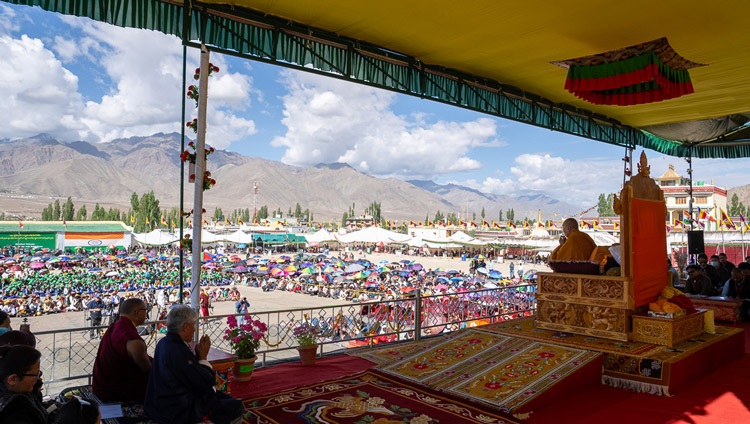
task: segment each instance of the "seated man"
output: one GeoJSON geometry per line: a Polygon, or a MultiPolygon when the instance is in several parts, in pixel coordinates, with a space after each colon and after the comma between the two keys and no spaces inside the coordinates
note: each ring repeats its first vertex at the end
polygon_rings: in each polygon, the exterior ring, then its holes
{"type": "Polygon", "coordinates": [[[243,409],[242,402],[220,392],[214,390],[215,374],[207,358],[210,347],[210,338],[204,334],[193,350],[189,344],[194,336],[198,318],[198,312],[187,305],[176,305],[169,312],[167,318],[167,334],[157,345],[148,384],[144,409],[150,418],[160,423],[191,423],[202,422],[205,416],[216,424],[240,422],[243,409]]]}
{"type": "Polygon", "coordinates": [[[119,320],[110,325],[101,340],[94,364],[92,387],[94,394],[104,402],[120,402],[125,403],[132,402],[143,403],[145,396],[152,359],[147,353],[146,344],[139,334],[136,327],[143,324],[146,319],[146,306],[143,300],[136,298],[130,298],[121,303],[119,311],[120,316],[119,320]]]}
{"type": "Polygon", "coordinates": [[[554,249],[550,256],[550,261],[587,261],[596,247],[596,244],[589,235],[579,230],[577,221],[573,218],[568,218],[563,222],[562,227],[563,234],[560,238],[560,245],[554,249]]]}
{"type": "Polygon", "coordinates": [[[710,296],[717,295],[713,284],[710,278],[705,273],[704,269],[698,265],[692,264],[687,267],[688,278],[685,287],[685,293],[689,294],[710,296]]]}
{"type": "Polygon", "coordinates": [[[728,280],[726,289],[726,294],[722,293],[724,296],[737,298],[743,300],[741,307],[741,319],[745,322],[750,321],[750,263],[743,262],[732,270],[732,279],[728,280]]]}

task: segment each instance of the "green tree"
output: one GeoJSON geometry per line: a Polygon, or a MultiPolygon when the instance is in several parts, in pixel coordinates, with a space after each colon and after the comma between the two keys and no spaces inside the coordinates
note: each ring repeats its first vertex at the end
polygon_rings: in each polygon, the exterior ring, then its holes
{"type": "Polygon", "coordinates": [[[53,206],[51,202],[48,206],[43,209],[42,214],[42,221],[53,221],[58,220],[53,217],[53,206]]]}
{"type": "Polygon", "coordinates": [[[68,197],[65,203],[62,208],[62,216],[63,220],[67,221],[71,221],[74,220],[75,214],[75,208],[71,197],[68,197]]]}
{"type": "Polygon", "coordinates": [[[510,222],[515,222],[515,213],[513,208],[509,208],[506,213],[507,220],[510,222]]]}
{"type": "Polygon", "coordinates": [[[485,208],[483,206],[480,213],[480,215],[484,221],[486,218],[485,208]]]}
{"type": "Polygon", "coordinates": [[[746,216],[747,209],[743,203],[739,200],[739,196],[735,193],[731,196],[730,205],[727,212],[731,216],[738,216],[741,214],[744,216],[746,216]]]}
{"type": "Polygon", "coordinates": [[[96,203],[93,211],[91,215],[91,221],[104,221],[108,218],[106,210],[99,205],[99,203],[96,203]]]}
{"type": "Polygon", "coordinates": [[[602,193],[599,195],[597,207],[598,216],[602,217],[603,216],[607,216],[607,217],[616,215],[613,209],[614,194],[611,193],[606,195],[602,193]]]}
{"type": "Polygon", "coordinates": [[[439,209],[435,214],[434,221],[435,223],[440,222],[442,222],[445,218],[445,217],[441,211],[439,209]]]}
{"type": "Polygon", "coordinates": [[[257,216],[257,220],[267,219],[269,215],[268,208],[265,204],[258,209],[257,216]]]}
{"type": "MultiPolygon", "coordinates": [[[[375,222],[379,222],[380,221],[382,216],[381,213],[381,204],[382,203],[373,201],[365,210],[365,214],[368,214],[372,216],[375,222]]],[[[354,205],[352,205],[353,209],[354,205]]],[[[353,216],[355,215],[350,215],[353,216]]]]}
{"type": "Polygon", "coordinates": [[[59,221],[62,215],[61,207],[59,199],[56,199],[54,203],[54,207],[53,214],[50,220],[59,221]]]}
{"type": "Polygon", "coordinates": [[[345,227],[347,222],[347,220],[349,217],[348,213],[346,212],[344,212],[342,216],[341,225],[343,227],[345,227]]]}
{"type": "Polygon", "coordinates": [[[87,212],[85,204],[80,207],[75,215],[75,220],[78,221],[86,221],[87,219],[87,212]]]}
{"type": "Polygon", "coordinates": [[[498,222],[501,222],[503,219],[503,212],[501,208],[498,213],[498,222]]]}
{"type": "Polygon", "coordinates": [[[214,222],[222,222],[225,220],[225,216],[222,210],[222,209],[217,207],[214,212],[213,216],[214,222]]]}

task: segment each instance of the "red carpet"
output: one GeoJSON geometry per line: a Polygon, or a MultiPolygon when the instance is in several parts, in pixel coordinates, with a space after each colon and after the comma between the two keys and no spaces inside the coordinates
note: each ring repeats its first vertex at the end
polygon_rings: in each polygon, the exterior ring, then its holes
{"type": "MultiPolygon", "coordinates": [[[[532,424],[563,423],[597,424],[605,422],[610,423],[668,424],[677,423],[704,424],[736,424],[750,422],[750,323],[744,323],[733,326],[744,329],[745,353],[742,357],[727,362],[709,374],[693,381],[685,382],[675,396],[666,397],[641,394],[601,385],[594,386],[584,390],[572,393],[535,411],[525,423],[532,424]]],[[[719,361],[715,357],[707,361],[719,361]]]]}
{"type": "Polygon", "coordinates": [[[675,423],[716,424],[732,423],[736,424],[750,422],[750,355],[746,354],[741,358],[731,361],[712,373],[686,385],[673,397],[664,397],[627,391],[602,385],[594,386],[570,395],[535,411],[526,422],[530,424],[561,423],[595,424],[604,423],[628,423],[651,424],[675,423]]]}
{"type": "Polygon", "coordinates": [[[233,382],[231,386],[231,395],[236,398],[243,399],[274,393],[299,387],[353,375],[370,368],[375,365],[368,360],[343,354],[316,359],[315,366],[304,366],[299,362],[287,363],[256,369],[250,381],[245,383],[233,382]]]}

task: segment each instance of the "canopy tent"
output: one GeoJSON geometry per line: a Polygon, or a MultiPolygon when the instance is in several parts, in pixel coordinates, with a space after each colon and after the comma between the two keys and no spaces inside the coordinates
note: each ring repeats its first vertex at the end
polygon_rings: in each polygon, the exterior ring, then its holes
{"type": "Polygon", "coordinates": [[[226,236],[225,239],[230,242],[240,244],[252,244],[253,239],[251,234],[246,233],[239,229],[233,233],[226,236]]]}
{"type": "Polygon", "coordinates": [[[385,0],[378,2],[350,2],[345,8],[326,0],[279,0],[272,2],[257,0],[205,0],[201,2],[176,2],[169,0],[101,0],[2,0],[11,3],[34,5],[53,11],[87,17],[117,25],[151,29],[180,36],[187,45],[197,47],[204,44],[217,51],[384,88],[625,147],[641,146],[671,155],[687,157],[750,157],[750,106],[745,99],[750,98],[750,32],[745,28],[750,2],[731,0],[718,6],[701,0],[687,0],[679,3],[639,0],[605,5],[589,0],[545,3],[543,8],[532,2],[498,2],[491,0],[476,0],[469,4],[439,1],[426,8],[422,3],[385,0]],[[602,54],[664,38],[684,60],[704,66],[687,69],[694,93],[666,100],[629,106],[614,106],[591,103],[565,88],[571,59],[604,58],[602,54]]]}
{"type": "Polygon", "coordinates": [[[422,237],[414,237],[406,241],[406,244],[411,247],[418,247],[439,248],[446,249],[455,248],[459,248],[463,246],[458,243],[452,241],[447,238],[430,239],[426,239],[422,237]]]}
{"type": "Polygon", "coordinates": [[[306,234],[302,236],[307,240],[308,243],[321,243],[333,241],[337,241],[336,237],[331,233],[325,229],[321,229],[313,234],[306,234]]]}
{"type": "Polygon", "coordinates": [[[341,235],[337,234],[336,238],[342,243],[402,243],[412,238],[408,235],[394,232],[377,227],[368,227],[361,230],[341,235]]]}
{"type": "Polygon", "coordinates": [[[135,238],[137,242],[143,245],[159,246],[171,244],[177,242],[179,239],[178,235],[157,229],[156,229],[148,233],[133,233],[133,237],[135,238]]]}

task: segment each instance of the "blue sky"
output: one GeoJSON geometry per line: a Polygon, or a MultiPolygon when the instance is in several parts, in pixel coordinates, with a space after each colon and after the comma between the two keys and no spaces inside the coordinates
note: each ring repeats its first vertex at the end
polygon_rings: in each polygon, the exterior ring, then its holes
{"type": "MultiPolygon", "coordinates": [[[[595,204],[599,194],[618,191],[622,182],[624,149],[420,99],[214,53],[210,60],[222,70],[210,78],[207,142],[215,147],[298,166],[310,166],[320,163],[345,162],[363,172],[382,178],[429,179],[441,184],[456,183],[490,193],[516,195],[540,192],[586,209],[595,204]]],[[[181,131],[180,103],[182,99],[182,47],[177,38],[150,31],[125,29],[23,6],[0,4],[0,88],[7,100],[0,105],[0,113],[7,118],[0,130],[0,138],[21,138],[45,132],[65,141],[107,142],[119,138],[181,131]]],[[[746,184],[748,160],[694,160],[694,178],[729,188],[746,184]]],[[[686,161],[649,152],[652,175],[659,176],[673,163],[677,172],[686,175],[686,161]]],[[[188,48],[188,75],[198,66],[199,52],[188,48]]],[[[195,117],[195,109],[188,109],[188,119],[195,117]]]]}

